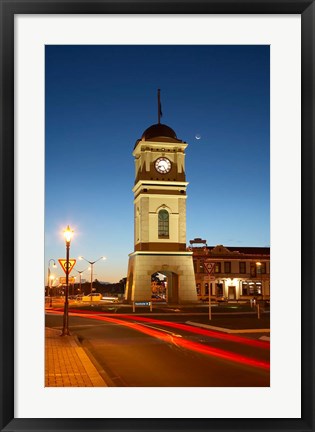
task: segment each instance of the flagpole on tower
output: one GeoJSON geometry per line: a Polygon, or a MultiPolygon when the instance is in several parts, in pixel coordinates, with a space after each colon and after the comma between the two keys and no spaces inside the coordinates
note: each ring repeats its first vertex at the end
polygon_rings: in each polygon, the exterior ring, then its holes
{"type": "Polygon", "coordinates": [[[161,107],[160,94],[160,89],[158,89],[158,122],[160,125],[160,119],[162,115],[161,107]]]}

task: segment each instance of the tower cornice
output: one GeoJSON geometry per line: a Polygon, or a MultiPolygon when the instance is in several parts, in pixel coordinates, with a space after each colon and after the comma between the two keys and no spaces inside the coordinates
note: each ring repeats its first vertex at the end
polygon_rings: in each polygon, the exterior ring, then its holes
{"type": "Polygon", "coordinates": [[[188,144],[184,142],[156,141],[145,141],[139,140],[136,144],[132,154],[135,157],[139,156],[142,153],[146,151],[152,151],[161,152],[165,151],[165,153],[169,151],[176,152],[183,152],[187,148],[188,144]]]}
{"type": "Polygon", "coordinates": [[[169,181],[149,180],[151,181],[145,180],[139,180],[133,188],[132,190],[134,194],[138,193],[140,188],[146,188],[150,187],[152,189],[165,189],[163,188],[172,189],[172,188],[175,190],[180,189],[187,188],[189,182],[177,181],[169,181]]]}

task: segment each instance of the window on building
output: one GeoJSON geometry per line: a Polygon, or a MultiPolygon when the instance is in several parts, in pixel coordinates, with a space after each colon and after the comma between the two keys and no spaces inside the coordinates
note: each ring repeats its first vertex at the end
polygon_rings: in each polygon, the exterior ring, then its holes
{"type": "Polygon", "coordinates": [[[162,209],[162,210],[159,211],[158,216],[158,234],[159,238],[168,238],[169,236],[169,214],[167,210],[162,209]]]}
{"type": "Polygon", "coordinates": [[[208,283],[205,283],[205,294],[208,295],[209,293],[209,288],[208,283]]]}
{"type": "Polygon", "coordinates": [[[253,296],[260,295],[261,295],[261,285],[260,283],[250,282],[249,285],[248,294],[253,296]]]}
{"type": "Polygon", "coordinates": [[[231,273],[231,262],[224,262],[224,273],[231,273]]]}
{"type": "Polygon", "coordinates": [[[246,262],[239,262],[239,273],[241,274],[245,274],[246,272],[246,262]]]}
{"type": "Polygon", "coordinates": [[[250,273],[251,277],[256,277],[256,263],[251,263],[250,266],[250,273]]]}
{"type": "Polygon", "coordinates": [[[217,297],[222,297],[223,295],[223,283],[217,283],[216,286],[216,293],[217,297]]]}
{"type": "Polygon", "coordinates": [[[266,274],[266,264],[265,262],[261,262],[259,265],[257,264],[256,263],[257,267],[257,274],[266,274]]]}
{"type": "Polygon", "coordinates": [[[200,283],[197,283],[196,288],[197,291],[197,295],[200,295],[201,291],[201,287],[200,283]]]}
{"type": "Polygon", "coordinates": [[[261,270],[262,274],[266,274],[267,272],[267,263],[262,263],[262,269],[261,270]]]}
{"type": "Polygon", "coordinates": [[[243,282],[242,285],[242,295],[249,295],[249,291],[248,291],[249,289],[248,284],[247,282],[243,282]]]}
{"type": "Polygon", "coordinates": [[[220,262],[216,262],[215,265],[215,273],[221,273],[221,264],[220,262]]]}

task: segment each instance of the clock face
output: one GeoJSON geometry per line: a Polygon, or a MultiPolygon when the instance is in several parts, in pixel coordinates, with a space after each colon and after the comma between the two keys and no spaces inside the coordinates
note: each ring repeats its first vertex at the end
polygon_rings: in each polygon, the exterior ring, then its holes
{"type": "Polygon", "coordinates": [[[155,167],[158,172],[164,174],[164,173],[168,173],[171,169],[171,164],[170,160],[164,157],[159,157],[155,162],[155,167]]]}

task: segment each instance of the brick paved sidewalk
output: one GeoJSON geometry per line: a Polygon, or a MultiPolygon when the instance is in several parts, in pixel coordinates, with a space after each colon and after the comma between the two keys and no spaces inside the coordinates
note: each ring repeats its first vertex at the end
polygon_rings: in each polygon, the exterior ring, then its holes
{"type": "Polygon", "coordinates": [[[80,347],[73,336],[60,337],[60,330],[45,328],[45,387],[106,387],[107,385],[87,355],[82,347],[80,347]]]}

